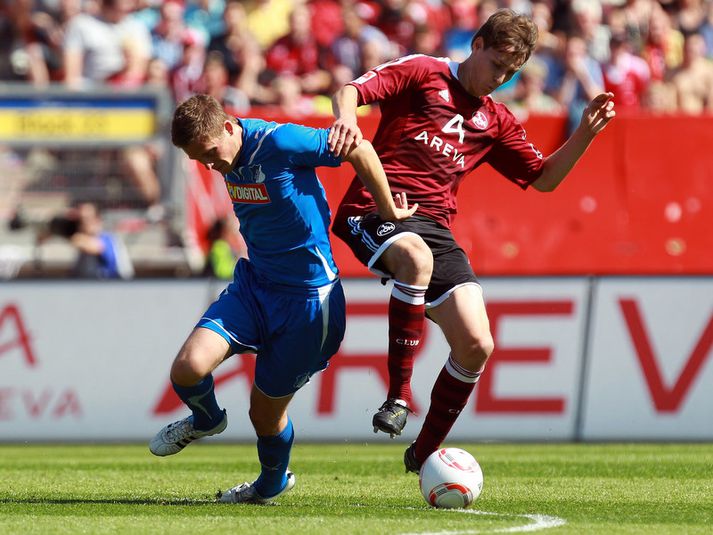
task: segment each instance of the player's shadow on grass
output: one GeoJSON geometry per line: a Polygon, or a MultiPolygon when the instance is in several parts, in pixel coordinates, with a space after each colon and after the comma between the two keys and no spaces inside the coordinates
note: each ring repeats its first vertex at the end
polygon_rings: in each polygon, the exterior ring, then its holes
{"type": "Polygon", "coordinates": [[[105,498],[91,499],[69,498],[62,499],[34,498],[21,498],[17,499],[5,498],[0,498],[0,504],[22,504],[55,505],[90,504],[112,505],[110,504],[123,505],[150,505],[173,506],[199,506],[217,504],[215,499],[206,498],[205,500],[185,499],[129,499],[123,498],[113,499],[105,498]]]}

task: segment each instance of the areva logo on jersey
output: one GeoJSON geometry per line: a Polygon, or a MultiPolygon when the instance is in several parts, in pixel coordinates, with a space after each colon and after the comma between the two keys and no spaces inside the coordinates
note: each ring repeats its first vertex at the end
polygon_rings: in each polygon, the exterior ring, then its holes
{"type": "Polygon", "coordinates": [[[394,223],[389,222],[385,222],[380,225],[377,229],[377,236],[382,237],[392,232],[395,228],[395,227],[394,223]]]}
{"type": "Polygon", "coordinates": [[[486,115],[481,111],[476,111],[473,115],[471,120],[476,127],[485,130],[488,126],[488,119],[486,115]]]}

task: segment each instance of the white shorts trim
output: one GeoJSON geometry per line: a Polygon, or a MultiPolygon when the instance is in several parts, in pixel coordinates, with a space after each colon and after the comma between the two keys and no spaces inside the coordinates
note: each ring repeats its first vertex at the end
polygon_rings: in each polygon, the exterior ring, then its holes
{"type": "MultiPolygon", "coordinates": [[[[224,327],[214,320],[206,317],[202,317],[200,321],[207,321],[217,328],[224,334],[224,338],[227,338],[246,349],[243,351],[239,351],[235,354],[249,353],[252,352],[257,353],[257,347],[252,345],[246,344],[241,342],[229,333],[224,327]]],[[[218,334],[214,329],[209,328],[205,325],[199,325],[198,328],[205,328],[218,334]]]]}
{"type": "Polygon", "coordinates": [[[479,283],[473,282],[466,282],[457,285],[450,289],[432,302],[426,302],[425,305],[426,309],[437,307],[450,297],[453,292],[459,288],[469,285],[477,286],[482,296],[483,292],[482,287],[479,283]]]}
{"type": "Polygon", "coordinates": [[[255,388],[266,397],[270,399],[280,399],[289,397],[294,395],[297,392],[293,392],[282,396],[271,396],[267,394],[261,389],[259,387],[256,383],[253,383],[253,387],[255,388]]]}
{"type": "Polygon", "coordinates": [[[400,239],[407,236],[414,236],[419,237],[418,233],[410,232],[403,232],[395,235],[379,246],[370,259],[367,265],[368,269],[377,276],[390,279],[393,278],[392,274],[384,272],[378,269],[373,267],[385,250],[395,242],[400,239]]]}

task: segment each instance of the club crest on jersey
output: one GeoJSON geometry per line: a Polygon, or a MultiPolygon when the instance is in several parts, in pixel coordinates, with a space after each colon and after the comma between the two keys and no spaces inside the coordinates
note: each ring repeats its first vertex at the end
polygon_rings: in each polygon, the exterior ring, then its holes
{"type": "Polygon", "coordinates": [[[377,232],[377,236],[382,237],[394,231],[395,227],[394,223],[389,222],[385,222],[380,225],[377,229],[376,234],[377,232]]]}
{"type": "Polygon", "coordinates": [[[308,372],[297,377],[294,382],[293,387],[298,389],[301,388],[310,381],[310,375],[308,372]]]}
{"type": "Polygon", "coordinates": [[[482,130],[486,129],[488,126],[488,119],[486,115],[481,111],[476,111],[473,115],[471,120],[476,127],[482,130]]]}
{"type": "Polygon", "coordinates": [[[259,184],[264,182],[265,176],[261,168],[261,164],[257,164],[255,165],[245,166],[238,168],[238,173],[241,179],[246,182],[250,182],[259,184]]]}
{"type": "Polygon", "coordinates": [[[250,204],[267,204],[271,200],[267,191],[267,187],[264,183],[256,184],[238,184],[230,182],[226,180],[225,183],[230,197],[233,203],[250,204]]]}

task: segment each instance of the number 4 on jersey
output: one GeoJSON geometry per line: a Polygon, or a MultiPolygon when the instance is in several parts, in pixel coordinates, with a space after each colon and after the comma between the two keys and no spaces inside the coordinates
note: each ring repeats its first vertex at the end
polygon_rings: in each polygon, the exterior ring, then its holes
{"type": "Polygon", "coordinates": [[[457,133],[459,137],[459,142],[462,144],[464,141],[464,132],[463,127],[464,117],[458,114],[448,121],[448,123],[442,128],[442,132],[447,133],[457,133]]]}

